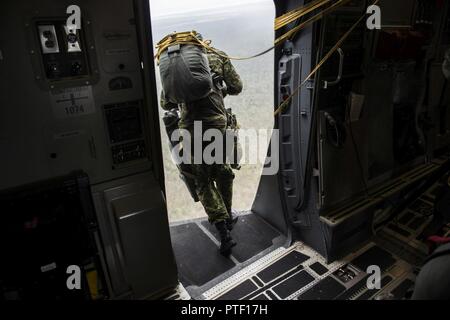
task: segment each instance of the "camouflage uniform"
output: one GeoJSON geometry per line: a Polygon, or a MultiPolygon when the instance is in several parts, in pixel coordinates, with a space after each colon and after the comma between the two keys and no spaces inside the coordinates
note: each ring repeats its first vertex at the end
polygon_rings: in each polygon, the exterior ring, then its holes
{"type": "MultiPolygon", "coordinates": [[[[229,164],[191,164],[191,171],[195,176],[196,192],[208,216],[210,223],[216,223],[224,220],[231,216],[233,185],[234,174],[229,164]]],[[[193,134],[194,121],[201,121],[203,131],[212,128],[220,129],[224,135],[227,127],[227,115],[224,103],[224,96],[222,92],[215,87],[207,97],[189,104],[183,104],[179,106],[173,104],[165,101],[164,94],[161,94],[161,107],[166,110],[180,107],[181,118],[179,124],[179,129],[186,129],[191,132],[191,138],[193,134]]],[[[236,95],[241,92],[243,87],[241,79],[235,70],[230,60],[221,57],[213,53],[208,53],[208,58],[211,72],[221,77],[227,86],[226,94],[236,95]]]]}

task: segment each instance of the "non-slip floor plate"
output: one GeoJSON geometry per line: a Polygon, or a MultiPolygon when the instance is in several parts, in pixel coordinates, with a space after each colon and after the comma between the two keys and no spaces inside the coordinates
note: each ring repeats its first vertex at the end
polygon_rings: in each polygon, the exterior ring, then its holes
{"type": "Polygon", "coordinates": [[[389,276],[385,276],[383,279],[382,277],[380,289],[370,289],[366,290],[363,294],[359,296],[356,300],[368,300],[382,289],[387,285],[393,280],[393,278],[389,276]]]}
{"type": "Polygon", "coordinates": [[[246,296],[254,291],[258,288],[250,279],[248,279],[223,295],[220,297],[216,299],[219,300],[237,300],[241,298],[242,297],[246,296]]]}
{"type": "MultiPolygon", "coordinates": [[[[237,223],[231,233],[232,237],[238,244],[232,249],[232,255],[240,262],[244,262],[273,245],[272,240],[280,235],[277,231],[262,219],[254,214],[248,214],[244,215],[240,215],[237,223]]],[[[203,221],[202,225],[209,231],[219,240],[219,236],[214,226],[207,221],[203,221]]]]}
{"type": "Polygon", "coordinates": [[[346,290],[345,286],[338,282],[337,280],[330,276],[328,276],[303,294],[298,297],[299,300],[333,300],[339,295],[346,290]]]}
{"type": "Polygon", "coordinates": [[[363,271],[366,271],[369,266],[374,265],[378,265],[383,272],[385,270],[394,264],[396,260],[390,253],[383,249],[377,246],[373,246],[365,252],[359,256],[354,259],[351,263],[363,271]]]}
{"type": "Polygon", "coordinates": [[[338,300],[373,299],[378,295],[385,295],[402,279],[413,277],[413,267],[395,254],[385,250],[373,242],[368,244],[340,260],[327,264],[325,260],[316,252],[302,243],[298,242],[289,248],[277,250],[241,270],[231,277],[204,292],[203,297],[207,299],[223,299],[229,295],[234,299],[256,300],[263,299],[277,300],[282,299],[317,300],[338,300]],[[382,271],[381,290],[368,290],[367,281],[370,275],[366,273],[366,268],[371,265],[378,265],[382,271]],[[340,276],[343,272],[348,276],[344,277],[340,276]]]}
{"type": "Polygon", "coordinates": [[[291,295],[304,287],[313,281],[314,281],[314,277],[313,277],[305,271],[303,270],[291,277],[285,280],[273,288],[273,290],[281,299],[285,299],[291,295]]]}
{"type": "Polygon", "coordinates": [[[266,283],[268,283],[274,279],[278,277],[309,259],[309,257],[297,251],[293,251],[288,254],[282,258],[266,268],[258,273],[257,275],[260,279],[266,283]]]}
{"type": "Polygon", "coordinates": [[[321,275],[322,275],[329,271],[328,270],[325,266],[318,262],[315,262],[308,267],[313,270],[316,274],[321,275]]]}
{"type": "Polygon", "coordinates": [[[184,225],[172,226],[170,229],[174,252],[177,262],[178,269],[181,282],[186,287],[193,285],[200,286],[204,284],[225,272],[234,267],[235,265],[231,260],[220,255],[217,245],[204,233],[196,223],[182,224],[184,225]]]}
{"type": "Polygon", "coordinates": [[[405,299],[408,292],[408,291],[413,289],[414,287],[414,283],[413,281],[409,279],[406,279],[398,285],[395,289],[391,291],[391,293],[395,299],[400,300],[405,299]]]}

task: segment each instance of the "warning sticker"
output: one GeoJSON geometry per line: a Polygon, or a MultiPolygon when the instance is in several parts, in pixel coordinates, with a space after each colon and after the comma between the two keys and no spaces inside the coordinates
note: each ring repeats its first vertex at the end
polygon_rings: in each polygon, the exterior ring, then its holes
{"type": "Polygon", "coordinates": [[[95,112],[95,108],[91,86],[82,86],[84,87],[79,87],[55,90],[51,91],[50,95],[54,114],[56,118],[68,118],[80,116],[93,113],[95,112]]]}

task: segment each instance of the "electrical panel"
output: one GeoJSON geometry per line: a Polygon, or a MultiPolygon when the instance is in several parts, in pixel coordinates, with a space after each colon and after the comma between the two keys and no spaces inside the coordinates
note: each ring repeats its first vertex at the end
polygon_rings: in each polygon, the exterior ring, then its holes
{"type": "Polygon", "coordinates": [[[46,78],[50,80],[60,80],[75,77],[88,76],[90,72],[87,56],[84,51],[87,49],[82,46],[82,30],[70,29],[65,25],[65,21],[54,21],[52,22],[39,22],[37,26],[40,42],[40,47],[42,54],[42,60],[46,78]]]}
{"type": "Polygon", "coordinates": [[[37,18],[30,23],[26,24],[28,39],[32,61],[33,70],[35,74],[35,79],[38,83],[41,89],[48,90],[56,88],[71,87],[96,83],[99,78],[99,71],[97,65],[94,46],[89,23],[83,23],[81,29],[68,27],[64,18],[42,19],[37,18]]]}
{"type": "Polygon", "coordinates": [[[128,102],[108,105],[104,106],[104,111],[109,134],[109,140],[110,142],[113,165],[114,169],[123,165],[144,160],[148,157],[144,135],[142,119],[142,112],[141,101],[132,101],[128,102]]]}

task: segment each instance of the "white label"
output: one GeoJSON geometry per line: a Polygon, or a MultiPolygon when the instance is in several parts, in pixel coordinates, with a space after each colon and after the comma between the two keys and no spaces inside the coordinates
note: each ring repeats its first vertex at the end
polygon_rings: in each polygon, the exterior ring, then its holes
{"type": "Polygon", "coordinates": [[[69,138],[82,135],[85,132],[82,130],[78,130],[76,131],[64,132],[55,134],[54,137],[55,141],[56,140],[62,139],[69,138]]]}
{"type": "Polygon", "coordinates": [[[41,266],[41,272],[46,272],[56,269],[56,263],[54,262],[52,263],[51,263],[47,265],[41,266]]]}
{"type": "Polygon", "coordinates": [[[132,53],[132,50],[128,48],[119,48],[115,49],[111,49],[105,50],[106,55],[124,55],[132,53]]]}
{"type": "Polygon", "coordinates": [[[93,113],[95,112],[95,107],[93,99],[92,88],[91,86],[84,86],[82,87],[70,88],[58,90],[55,90],[50,93],[53,110],[54,114],[56,118],[68,118],[80,116],[93,113]]]}

